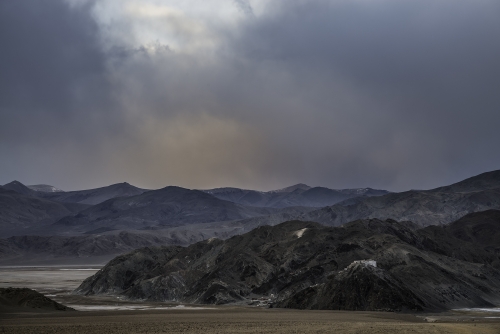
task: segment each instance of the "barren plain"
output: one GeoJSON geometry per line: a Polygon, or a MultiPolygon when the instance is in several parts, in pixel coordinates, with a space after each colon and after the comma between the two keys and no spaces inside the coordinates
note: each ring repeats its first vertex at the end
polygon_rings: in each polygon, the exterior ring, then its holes
{"type": "Polygon", "coordinates": [[[437,314],[408,314],[381,312],[309,311],[285,309],[271,309],[254,307],[232,306],[181,305],[177,304],[130,301],[111,297],[91,297],[75,296],[69,293],[80,284],[82,279],[95,273],[98,268],[70,267],[30,268],[0,267],[0,287],[29,287],[45,294],[57,301],[80,310],[75,312],[30,310],[29,312],[12,312],[4,310],[0,314],[0,333],[111,333],[263,333],[451,333],[480,333],[489,334],[500,333],[500,317],[498,312],[455,311],[437,314]]]}

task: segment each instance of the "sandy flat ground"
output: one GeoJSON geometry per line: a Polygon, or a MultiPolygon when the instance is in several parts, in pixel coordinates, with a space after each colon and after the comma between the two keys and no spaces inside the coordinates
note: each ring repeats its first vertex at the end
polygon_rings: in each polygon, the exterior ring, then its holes
{"type": "Polygon", "coordinates": [[[319,311],[276,310],[235,307],[206,310],[129,311],[77,312],[66,312],[62,314],[4,314],[0,316],[0,333],[147,333],[311,333],[450,333],[477,333],[500,334],[500,323],[483,321],[476,323],[472,321],[465,323],[448,322],[444,323],[428,323],[419,316],[386,313],[364,312],[319,311]]]}
{"type": "Polygon", "coordinates": [[[309,311],[228,306],[216,307],[203,305],[180,305],[172,303],[149,303],[123,300],[115,297],[88,297],[71,295],[70,292],[78,286],[83,279],[95,273],[98,268],[57,267],[43,268],[5,268],[0,268],[0,287],[28,287],[48,295],[57,301],[84,311],[64,312],[30,312],[0,311],[0,333],[168,333],[374,333],[488,333],[500,334],[500,314],[496,312],[451,312],[444,314],[402,314],[379,312],[309,311]]]}

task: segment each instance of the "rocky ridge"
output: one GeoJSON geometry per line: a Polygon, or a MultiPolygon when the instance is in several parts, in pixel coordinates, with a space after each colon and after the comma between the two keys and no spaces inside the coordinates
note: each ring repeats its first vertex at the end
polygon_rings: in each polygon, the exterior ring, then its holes
{"type": "Polygon", "coordinates": [[[98,188],[85,190],[69,191],[38,191],[37,196],[51,200],[66,203],[78,203],[82,204],[95,205],[116,197],[128,197],[142,194],[148,190],[135,187],[126,182],[115,184],[109,186],[98,188]]]}
{"type": "Polygon", "coordinates": [[[409,220],[422,226],[448,224],[470,213],[494,209],[500,209],[500,171],[492,171],[465,180],[449,186],[424,191],[415,190],[398,193],[393,193],[381,196],[352,198],[340,203],[317,210],[298,217],[303,220],[309,220],[332,226],[338,226],[354,220],[371,218],[384,219],[393,219],[402,221],[409,220]]]}
{"type": "Polygon", "coordinates": [[[330,205],[352,198],[372,196],[380,196],[390,193],[387,191],[368,188],[335,190],[323,187],[311,187],[304,184],[299,184],[292,186],[277,190],[265,192],[259,191],[235,188],[217,188],[204,191],[218,198],[240,204],[245,205],[263,207],[281,208],[294,206],[315,207],[322,207],[330,205]]]}

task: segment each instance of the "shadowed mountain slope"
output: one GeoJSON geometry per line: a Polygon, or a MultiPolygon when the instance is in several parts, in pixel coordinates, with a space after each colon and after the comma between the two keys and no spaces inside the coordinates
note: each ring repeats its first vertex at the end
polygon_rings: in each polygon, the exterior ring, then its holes
{"type": "Polygon", "coordinates": [[[31,189],[20,182],[18,181],[13,181],[9,183],[4,185],[3,184],[3,188],[9,190],[15,191],[21,194],[29,196],[37,196],[37,192],[36,191],[31,189]]]}
{"type": "Polygon", "coordinates": [[[325,227],[316,223],[296,221],[288,222],[273,227],[263,226],[248,233],[225,240],[212,239],[185,247],[143,248],[114,259],[95,275],[85,280],[75,292],[81,294],[119,294],[130,298],[215,304],[234,303],[253,303],[255,298],[264,299],[269,303],[282,307],[319,309],[372,310],[441,310],[460,307],[476,307],[497,305],[500,301],[500,272],[499,253],[488,245],[498,243],[497,233],[484,245],[485,235],[477,233],[486,227],[497,232],[500,228],[500,213],[496,210],[465,217],[448,227],[434,226],[417,231],[415,224],[389,220],[383,221],[375,219],[355,221],[338,228],[325,227]],[[458,231],[474,231],[475,239],[458,231]],[[370,262],[354,262],[358,260],[376,260],[376,267],[370,262]]]}
{"type": "MultiPolygon", "coordinates": [[[[199,223],[173,227],[158,226],[143,230],[124,230],[102,227],[88,231],[83,234],[68,235],[33,235],[15,236],[0,240],[0,265],[15,265],[70,264],[74,263],[85,264],[104,264],[116,256],[133,250],[140,247],[151,246],[181,245],[186,246],[199,241],[206,240],[213,237],[224,239],[247,232],[259,226],[266,225],[275,225],[287,220],[308,209],[299,207],[295,213],[291,208],[287,208],[285,212],[264,216],[227,222],[199,223]]],[[[43,226],[46,231],[47,226],[43,226]]]]}
{"type": "Polygon", "coordinates": [[[110,199],[118,197],[125,197],[138,195],[143,193],[148,190],[137,188],[125,182],[123,183],[115,184],[108,186],[94,189],[62,192],[39,192],[38,196],[48,199],[61,202],[70,203],[77,203],[93,205],[98,204],[110,199]]]}
{"type": "Polygon", "coordinates": [[[468,178],[464,180],[451,185],[437,188],[429,191],[434,192],[472,192],[480,190],[495,189],[500,188],[500,170],[495,170],[497,171],[486,172],[473,177],[468,178]]]}
{"type": "Polygon", "coordinates": [[[0,239],[0,263],[3,265],[24,264],[22,265],[63,264],[72,264],[76,263],[83,264],[88,264],[105,263],[114,257],[141,247],[182,244],[189,244],[173,236],[163,236],[157,233],[144,233],[121,231],[115,233],[99,234],[93,234],[78,236],[15,236],[4,239],[0,239]]]}
{"type": "Polygon", "coordinates": [[[63,218],[52,226],[53,229],[74,233],[81,233],[101,228],[110,229],[136,229],[163,228],[200,223],[231,221],[270,214],[276,212],[276,209],[247,207],[227,201],[221,200],[211,195],[201,191],[184,189],[179,187],[167,187],[162,189],[149,191],[136,196],[114,198],[82,211],[75,216],[63,218]]]}
{"type": "Polygon", "coordinates": [[[362,196],[378,196],[390,193],[387,191],[368,188],[335,190],[323,187],[310,187],[304,184],[299,184],[282,189],[266,192],[234,188],[218,188],[204,191],[220,199],[227,200],[244,205],[279,208],[295,206],[316,207],[321,207],[334,204],[350,198],[362,196]]]}
{"type": "Polygon", "coordinates": [[[3,236],[15,235],[23,234],[27,229],[39,227],[49,224],[65,216],[73,214],[89,206],[71,203],[61,203],[27,195],[12,190],[8,190],[3,187],[0,190],[0,231],[3,236]]]}
{"type": "Polygon", "coordinates": [[[500,171],[495,171],[482,174],[448,186],[425,191],[418,191],[414,190],[400,193],[393,193],[382,196],[363,198],[355,198],[311,212],[301,217],[301,219],[309,220],[332,226],[338,226],[357,219],[373,218],[384,219],[409,220],[423,226],[449,223],[469,213],[493,209],[500,209],[500,171]]]}

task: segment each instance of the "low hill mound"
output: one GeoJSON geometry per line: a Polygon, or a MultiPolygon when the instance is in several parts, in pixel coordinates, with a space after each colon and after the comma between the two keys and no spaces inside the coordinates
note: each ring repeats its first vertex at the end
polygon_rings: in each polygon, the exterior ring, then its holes
{"type": "Polygon", "coordinates": [[[31,309],[51,311],[53,310],[60,311],[75,311],[71,308],[63,305],[54,301],[40,293],[39,293],[34,290],[26,288],[0,288],[0,308],[6,310],[13,309],[31,309]]]}

